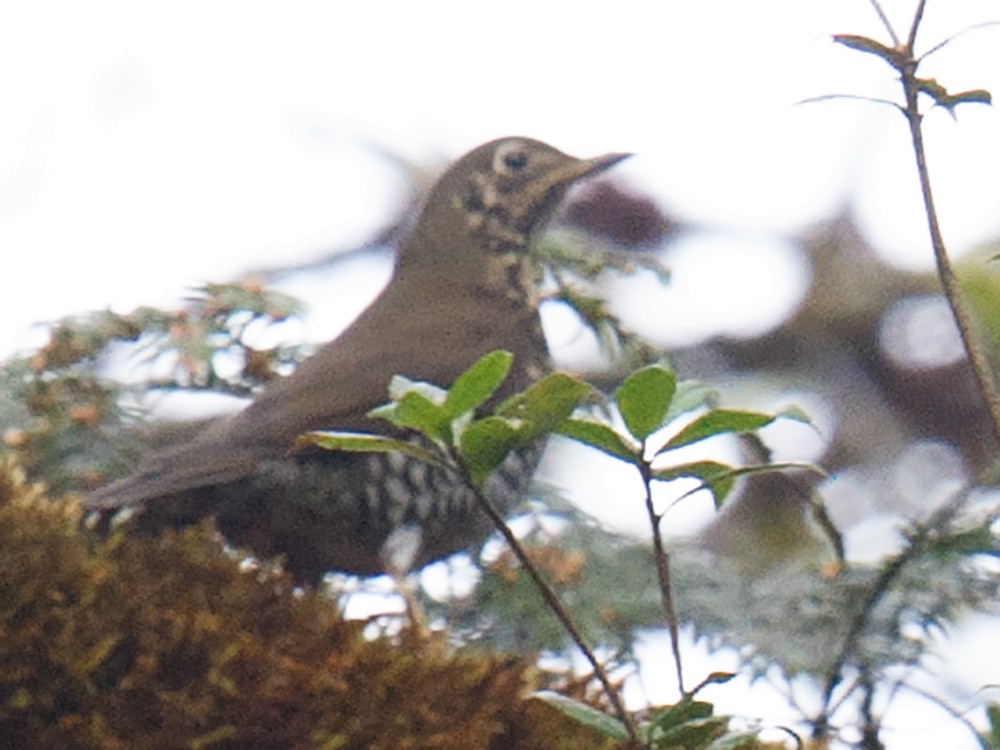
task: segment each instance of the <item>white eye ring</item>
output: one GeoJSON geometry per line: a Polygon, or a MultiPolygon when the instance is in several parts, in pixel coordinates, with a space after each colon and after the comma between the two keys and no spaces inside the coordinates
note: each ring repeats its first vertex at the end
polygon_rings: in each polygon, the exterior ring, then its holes
{"type": "Polygon", "coordinates": [[[497,150],[494,159],[494,171],[501,174],[513,174],[522,171],[529,163],[529,156],[528,151],[523,143],[515,141],[502,144],[497,150]]]}

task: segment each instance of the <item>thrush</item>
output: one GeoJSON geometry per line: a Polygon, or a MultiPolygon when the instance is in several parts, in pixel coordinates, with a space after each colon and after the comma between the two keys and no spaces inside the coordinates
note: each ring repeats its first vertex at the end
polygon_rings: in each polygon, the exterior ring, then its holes
{"type": "MultiPolygon", "coordinates": [[[[85,503],[106,517],[128,507],[135,510],[127,523],[150,533],[213,516],[225,539],[262,557],[283,556],[285,567],[300,581],[314,581],[331,569],[364,576],[388,572],[392,545],[402,539],[413,539],[406,567],[417,568],[482,542],[492,529],[468,486],[446,471],[398,454],[359,454],[293,449],[299,435],[312,430],[386,431],[367,412],[386,401],[389,381],[396,374],[447,386],[472,363],[490,351],[501,349],[513,353],[512,371],[495,400],[522,389],[550,367],[538,311],[538,274],[529,257],[530,244],[572,184],[621,162],[626,153],[579,160],[532,138],[504,138],[482,145],[455,162],[431,189],[411,232],[398,251],[393,274],[382,294],[338,337],[301,363],[291,375],[269,384],[242,412],[211,422],[183,444],[156,452],[141,461],[136,472],[93,492],[85,503]]],[[[539,458],[540,447],[513,452],[484,485],[484,492],[503,514],[523,498],[539,458]]]]}

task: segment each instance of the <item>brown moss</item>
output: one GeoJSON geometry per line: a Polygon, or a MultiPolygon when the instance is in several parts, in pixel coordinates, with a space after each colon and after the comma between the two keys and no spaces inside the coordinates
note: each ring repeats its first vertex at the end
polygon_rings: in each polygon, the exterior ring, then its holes
{"type": "MultiPolygon", "coordinates": [[[[562,747],[534,734],[551,730],[523,700],[530,686],[529,671],[505,657],[462,655],[434,640],[407,635],[394,639],[364,639],[359,623],[341,620],[334,602],[313,591],[295,591],[289,579],[273,572],[247,571],[223,552],[209,524],[154,539],[131,538],[116,533],[104,540],[81,526],[78,506],[51,501],[9,464],[0,466],[0,732],[6,747],[279,749],[521,748],[562,747]]],[[[576,740],[572,747],[601,747],[576,740]]]]}

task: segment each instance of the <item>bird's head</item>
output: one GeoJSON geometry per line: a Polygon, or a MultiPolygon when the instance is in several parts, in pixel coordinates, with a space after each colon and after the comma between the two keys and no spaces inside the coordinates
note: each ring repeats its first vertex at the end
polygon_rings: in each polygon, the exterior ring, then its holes
{"type": "Polygon", "coordinates": [[[547,221],[569,188],[578,181],[606,170],[630,155],[614,153],[591,159],[577,159],[537,140],[520,137],[507,137],[484,144],[459,159],[442,176],[432,190],[400,258],[400,269],[415,265],[452,275],[473,276],[477,269],[504,267],[521,264],[535,234],[547,221]]]}

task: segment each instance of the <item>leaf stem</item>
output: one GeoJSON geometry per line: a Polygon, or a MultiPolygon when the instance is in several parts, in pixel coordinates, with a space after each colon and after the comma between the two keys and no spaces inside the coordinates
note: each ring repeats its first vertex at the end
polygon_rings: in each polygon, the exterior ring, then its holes
{"type": "Polygon", "coordinates": [[[916,75],[919,60],[914,53],[914,43],[926,1],[921,0],[917,8],[908,38],[904,64],[899,66],[905,97],[905,107],[901,108],[908,122],[929,231],[938,274],[980,392],[986,403],[991,419],[995,436],[1000,442],[1000,396],[988,357],[973,331],[972,317],[962,297],[959,283],[949,259],[942,235],[933,197],[921,125],[922,117],[918,105],[920,82],[916,75]]]}
{"type": "Polygon", "coordinates": [[[504,538],[517,559],[532,580],[546,604],[565,629],[590,665],[596,678],[600,683],[612,706],[629,735],[631,745],[636,748],[643,747],[636,724],[625,708],[618,692],[613,685],[607,673],[562,604],[557,595],[535,566],[525,550],[504,519],[487,497],[465,478],[469,488],[474,492],[481,508],[504,538]]]}
{"type": "Polygon", "coordinates": [[[873,7],[890,36],[894,45],[898,47],[899,45],[899,40],[894,30],[878,0],[870,0],[873,7]]]}
{"type": "Polygon", "coordinates": [[[660,526],[662,516],[656,513],[652,497],[652,467],[644,460],[637,465],[642,475],[645,491],[645,504],[653,535],[654,556],[665,616],[671,641],[672,654],[674,659],[679,692],[684,696],[685,691],[679,643],[679,627],[674,602],[669,569],[669,556],[664,546],[660,526]]]}

